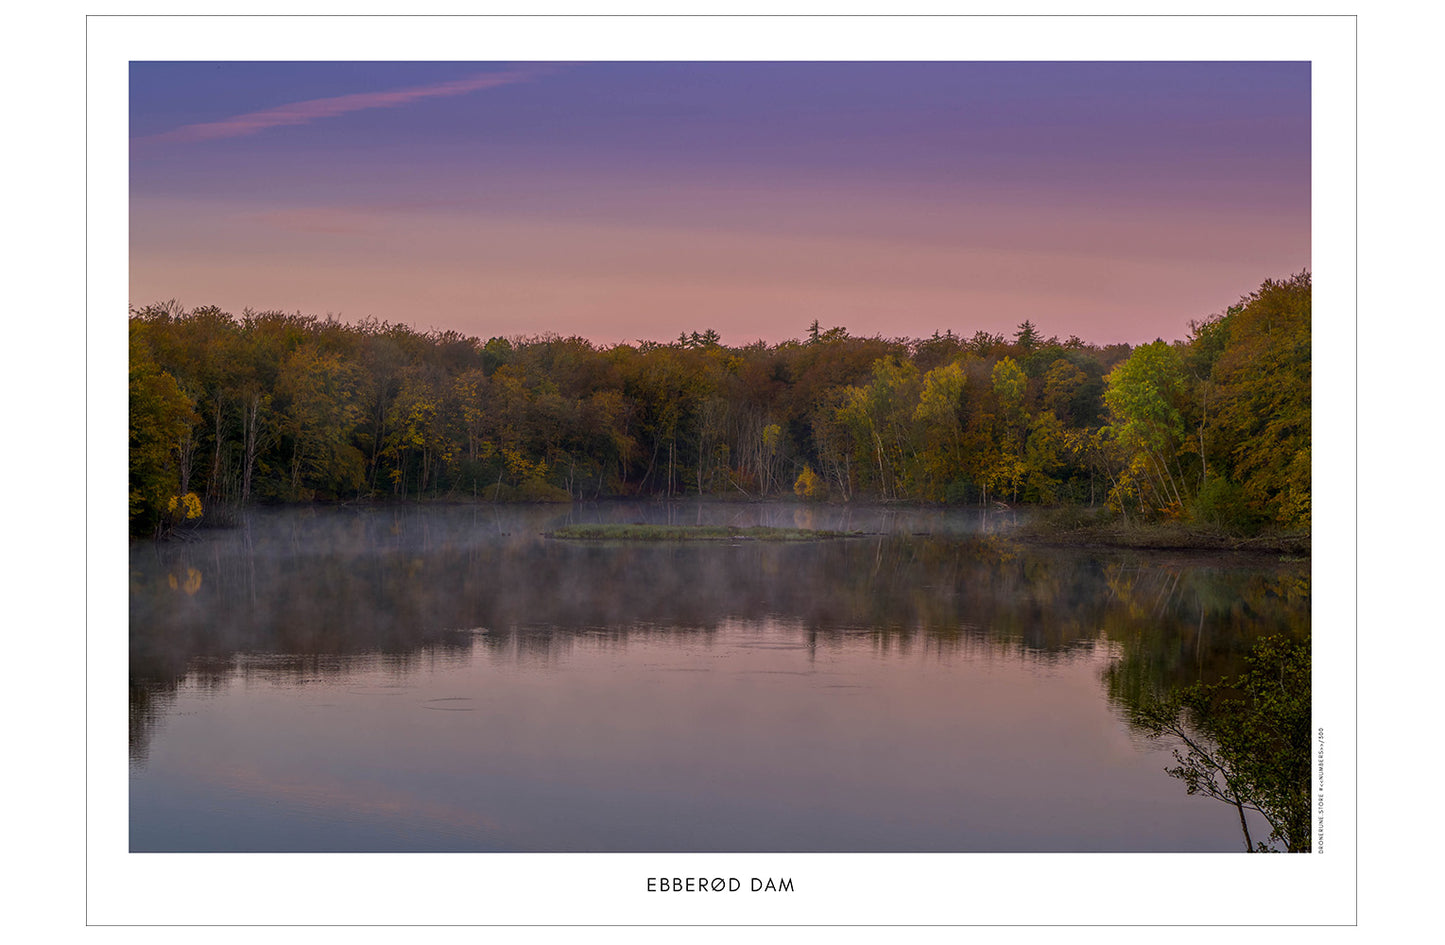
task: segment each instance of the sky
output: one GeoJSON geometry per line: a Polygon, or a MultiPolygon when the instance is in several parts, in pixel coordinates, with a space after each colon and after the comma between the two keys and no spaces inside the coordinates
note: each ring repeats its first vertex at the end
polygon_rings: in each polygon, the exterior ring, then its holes
{"type": "Polygon", "coordinates": [[[1044,333],[1104,344],[1186,338],[1189,322],[1221,311],[1260,284],[1310,267],[1310,66],[1308,62],[132,62],[130,68],[130,301],[133,307],[163,301],[387,321],[478,336],[583,335],[601,344],[675,339],[679,333],[715,329],[728,345],[801,338],[814,320],[864,336],[904,337],[1013,331],[1027,318],[1044,333]]]}

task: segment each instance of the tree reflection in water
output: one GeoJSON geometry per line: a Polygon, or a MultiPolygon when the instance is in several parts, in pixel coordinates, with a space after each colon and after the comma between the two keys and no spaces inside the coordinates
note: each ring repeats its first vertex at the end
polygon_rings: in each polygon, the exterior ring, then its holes
{"type": "MultiPolygon", "coordinates": [[[[866,537],[797,543],[570,543],[541,537],[558,522],[556,510],[421,510],[254,515],[243,527],[177,546],[138,545],[132,549],[130,581],[131,758],[143,766],[149,741],[180,686],[218,685],[237,678],[335,679],[362,665],[404,675],[433,660],[466,660],[478,646],[497,658],[538,663],[563,658],[578,639],[625,649],[632,640],[696,640],[732,624],[767,621],[797,627],[814,648],[865,637],[882,651],[927,646],[942,654],[981,647],[1045,662],[1104,645],[1117,654],[1101,680],[1105,696],[1143,734],[1157,733],[1147,720],[1149,706],[1186,705],[1191,688],[1244,677],[1259,641],[1271,637],[1308,646],[1310,628],[1309,563],[1238,557],[1039,548],[961,527],[920,535],[919,518],[866,537]]],[[[809,510],[818,528],[838,528],[837,515],[809,510]]],[[[779,510],[785,525],[797,523],[798,509],[779,510]]],[[[1308,704],[1308,667],[1297,682],[1308,704]]]]}

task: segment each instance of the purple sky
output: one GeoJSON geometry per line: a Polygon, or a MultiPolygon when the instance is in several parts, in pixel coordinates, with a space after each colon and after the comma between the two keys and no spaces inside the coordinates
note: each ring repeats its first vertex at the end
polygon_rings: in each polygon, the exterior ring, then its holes
{"type": "Polygon", "coordinates": [[[164,301],[381,319],[478,335],[581,334],[606,344],[716,328],[730,345],[801,337],[813,319],[863,335],[923,337],[944,330],[1011,332],[1026,318],[1048,333],[1105,343],[1184,338],[1189,320],[1220,311],[1266,279],[1307,269],[1310,259],[1310,71],[1308,63],[970,63],[892,62],[774,63],[138,62],[131,65],[131,303],[164,301]]]}

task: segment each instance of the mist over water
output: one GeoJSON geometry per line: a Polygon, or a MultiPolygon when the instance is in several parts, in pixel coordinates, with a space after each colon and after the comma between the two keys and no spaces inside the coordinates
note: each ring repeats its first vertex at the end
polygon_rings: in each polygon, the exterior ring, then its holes
{"type": "Polygon", "coordinates": [[[1163,772],[1170,754],[1130,732],[1119,706],[1146,689],[1232,672],[1258,635],[1309,632],[1308,565],[1032,548],[1009,540],[1014,517],[965,512],[692,502],[549,507],[474,506],[263,511],[194,542],[131,546],[131,844],[133,850],[490,851],[906,851],[1237,850],[1233,810],[1187,794],[1163,772]],[[544,537],[561,525],[594,521],[778,526],[865,532],[862,536],[805,542],[573,542],[544,537]]]}

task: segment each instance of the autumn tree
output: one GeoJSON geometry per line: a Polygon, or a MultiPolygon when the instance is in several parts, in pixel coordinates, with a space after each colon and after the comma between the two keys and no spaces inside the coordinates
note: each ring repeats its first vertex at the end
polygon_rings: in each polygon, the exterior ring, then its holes
{"type": "Polygon", "coordinates": [[[129,348],[129,510],[130,526],[133,533],[153,533],[158,529],[171,502],[186,492],[182,487],[180,472],[181,451],[198,419],[193,403],[171,374],[161,369],[152,356],[145,336],[145,325],[132,321],[129,348]]]}
{"type": "Polygon", "coordinates": [[[1188,340],[1178,344],[1092,346],[1074,337],[1062,343],[1025,321],[1013,336],[943,331],[921,340],[857,336],[815,320],[802,339],[728,347],[714,329],[681,333],[676,341],[597,346],[583,338],[552,335],[488,339],[371,320],[353,325],[294,313],[245,311],[239,319],[211,307],[189,311],[169,302],[132,311],[132,504],[139,521],[153,521],[171,498],[196,487],[207,501],[300,500],[358,495],[418,498],[459,492],[495,498],[738,493],[754,496],[790,494],[801,480],[809,493],[847,502],[858,498],[1050,502],[1094,496],[1094,484],[1107,482],[1112,501],[1127,513],[1192,515],[1212,521],[1307,526],[1309,518],[1309,287],[1307,274],[1264,286],[1223,315],[1195,324],[1188,340]]]}
{"type": "Polygon", "coordinates": [[[918,404],[913,418],[922,431],[923,442],[921,457],[928,498],[946,498],[950,486],[962,479],[964,469],[962,413],[966,389],[966,373],[958,360],[931,370],[924,375],[918,404]]]}
{"type": "Polygon", "coordinates": [[[294,499],[312,495],[318,491],[334,495],[355,491],[363,482],[364,458],[353,442],[353,433],[363,414],[357,397],[361,381],[359,369],[336,354],[323,351],[315,342],[308,341],[291,353],[282,366],[277,385],[277,399],[281,403],[279,424],[290,448],[287,495],[294,499]]]}
{"type": "Polygon", "coordinates": [[[435,490],[440,476],[457,457],[449,422],[462,415],[464,408],[440,372],[425,365],[412,365],[403,371],[399,389],[390,404],[387,419],[388,435],[384,443],[383,453],[392,463],[393,490],[398,494],[407,495],[409,482],[414,481],[416,494],[423,494],[430,488],[435,490]]]}
{"type": "Polygon", "coordinates": [[[1258,514],[1284,527],[1309,527],[1311,510],[1311,275],[1304,271],[1283,282],[1269,280],[1225,316],[1227,336],[1211,374],[1217,388],[1218,408],[1209,426],[1248,503],[1258,514]]]}

